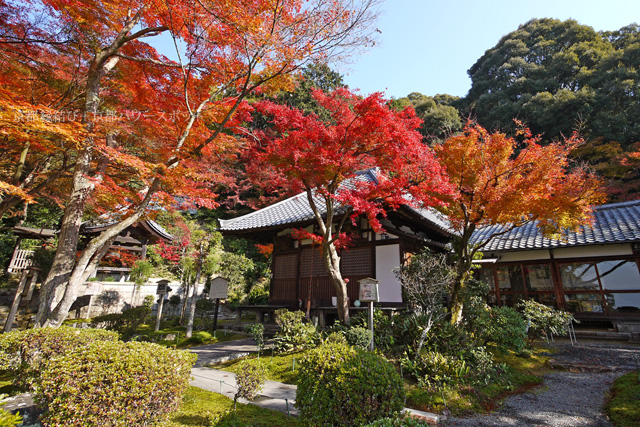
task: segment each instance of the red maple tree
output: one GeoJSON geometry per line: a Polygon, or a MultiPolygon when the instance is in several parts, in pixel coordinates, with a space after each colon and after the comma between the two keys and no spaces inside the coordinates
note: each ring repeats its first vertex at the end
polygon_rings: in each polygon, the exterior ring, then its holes
{"type": "Polygon", "coordinates": [[[345,89],[338,89],[328,95],[316,89],[313,94],[319,105],[329,113],[330,120],[324,121],[314,114],[305,114],[300,110],[269,102],[257,103],[256,108],[271,119],[272,128],[258,134],[259,143],[252,156],[256,162],[251,168],[257,183],[275,188],[286,188],[293,192],[306,192],[319,232],[313,233],[297,229],[297,238],[311,238],[320,248],[326,269],[336,291],[339,319],[345,323],[349,322],[346,280],[341,276],[339,248],[348,245],[350,236],[344,231],[347,223],[362,215],[366,216],[374,231],[382,232],[380,220],[387,212],[405,204],[428,206],[440,203],[435,193],[447,193],[449,189],[446,178],[431,149],[421,142],[421,135],[416,129],[421,125],[413,110],[393,111],[380,93],[362,98],[345,89]],[[376,167],[377,183],[365,182],[357,179],[357,172],[376,167]]]}

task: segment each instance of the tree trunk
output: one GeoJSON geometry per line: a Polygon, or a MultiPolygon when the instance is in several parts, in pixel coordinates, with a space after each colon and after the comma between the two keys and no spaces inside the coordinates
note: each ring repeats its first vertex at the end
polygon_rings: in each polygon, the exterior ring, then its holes
{"type": "Polygon", "coordinates": [[[80,228],[86,200],[94,186],[87,176],[90,169],[90,164],[92,155],[90,149],[85,149],[79,154],[73,180],[73,189],[64,213],[56,251],[50,271],[42,286],[39,307],[34,326],[44,326],[47,321],[56,302],[59,287],[67,282],[74,268],[80,228]]]}
{"type": "MultiPolygon", "coordinates": [[[[127,20],[119,34],[110,45],[96,52],[89,66],[85,91],[85,101],[83,115],[83,123],[88,134],[84,142],[84,147],[78,154],[74,172],[72,190],[63,216],[57,249],[50,271],[42,286],[38,312],[33,326],[58,325],[65,319],[60,320],[63,314],[66,318],[65,307],[70,306],[69,299],[75,300],[76,288],[63,295],[64,303],[56,308],[55,320],[49,322],[60,286],[67,284],[72,275],[78,283],[91,258],[100,247],[93,249],[93,253],[87,254],[89,258],[81,256],[84,264],[79,272],[76,256],[79,231],[87,199],[95,187],[96,181],[89,176],[94,152],[94,140],[93,133],[95,126],[94,119],[99,110],[101,100],[100,93],[102,78],[114,68],[120,59],[116,54],[128,41],[127,36],[142,18],[142,8],[132,18],[127,20]]],[[[103,238],[102,235],[94,240],[103,238]]],[[[74,283],[77,289],[78,284],[74,283]]]]}
{"type": "Polygon", "coordinates": [[[203,245],[201,245],[197,270],[193,286],[192,287],[191,295],[189,297],[189,307],[186,330],[185,334],[186,338],[192,337],[194,320],[196,305],[196,300],[198,285],[201,276],[203,261],[203,245]]]}
{"type": "MultiPolygon", "coordinates": [[[[451,319],[451,323],[455,325],[459,324],[462,320],[462,313],[464,304],[463,297],[463,292],[466,286],[466,282],[470,274],[468,269],[465,270],[463,265],[458,267],[456,275],[454,279],[453,287],[451,293],[450,309],[451,319]]],[[[463,264],[460,261],[459,264],[463,264]]]]}
{"type": "Polygon", "coordinates": [[[86,272],[90,263],[93,264],[97,263],[96,256],[102,257],[106,252],[105,246],[109,244],[124,230],[139,220],[146,204],[143,202],[140,210],[135,213],[124,220],[104,231],[98,236],[91,240],[76,262],[66,286],[61,300],[51,312],[48,320],[46,320],[40,325],[56,327],[60,326],[67,316],[70,308],[73,303],[77,298],[78,290],[88,275],[86,272]]]}
{"type": "Polygon", "coordinates": [[[343,278],[340,271],[340,257],[334,245],[330,243],[325,243],[323,246],[322,254],[328,274],[336,292],[337,300],[337,308],[339,320],[345,325],[350,323],[348,294],[347,291],[347,283],[343,278]]]}

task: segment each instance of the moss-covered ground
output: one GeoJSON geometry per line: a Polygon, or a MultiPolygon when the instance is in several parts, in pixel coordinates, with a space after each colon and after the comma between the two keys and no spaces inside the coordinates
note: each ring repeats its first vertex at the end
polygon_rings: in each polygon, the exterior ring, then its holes
{"type": "Polygon", "coordinates": [[[298,426],[297,418],[290,418],[285,414],[253,405],[245,405],[238,403],[235,412],[233,408],[233,401],[219,394],[192,387],[190,387],[184,397],[182,406],[179,410],[171,415],[164,427],[201,427],[244,426],[267,427],[298,426]]]}
{"type": "Polygon", "coordinates": [[[640,371],[634,371],[619,378],[615,381],[610,390],[610,395],[605,407],[605,411],[613,424],[617,427],[634,427],[640,425],[640,371]]]}

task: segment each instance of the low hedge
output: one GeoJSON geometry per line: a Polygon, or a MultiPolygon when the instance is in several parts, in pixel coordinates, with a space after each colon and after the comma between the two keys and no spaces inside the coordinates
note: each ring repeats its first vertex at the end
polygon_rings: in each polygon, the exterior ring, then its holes
{"type": "Polygon", "coordinates": [[[303,425],[316,426],[342,426],[363,425],[381,418],[394,416],[400,412],[403,406],[405,394],[401,377],[390,363],[378,355],[355,348],[340,342],[328,342],[311,351],[301,363],[297,386],[296,406],[300,411],[300,420],[303,425]]]}
{"type": "Polygon", "coordinates": [[[16,384],[20,386],[28,386],[31,381],[39,376],[42,364],[47,361],[64,354],[74,349],[84,347],[95,342],[116,342],[120,336],[115,332],[97,329],[80,329],[62,326],[58,328],[39,328],[24,330],[18,330],[0,335],[0,369],[8,371],[15,379],[16,384]]]}
{"type": "Polygon", "coordinates": [[[80,426],[95,425],[114,426],[151,425],[165,420],[168,414],[180,407],[181,399],[189,384],[190,371],[198,356],[185,351],[168,349],[152,343],[130,342],[126,343],[103,341],[79,347],[61,356],[44,362],[40,376],[35,383],[35,401],[47,410],[40,419],[47,426],[80,426]]]}

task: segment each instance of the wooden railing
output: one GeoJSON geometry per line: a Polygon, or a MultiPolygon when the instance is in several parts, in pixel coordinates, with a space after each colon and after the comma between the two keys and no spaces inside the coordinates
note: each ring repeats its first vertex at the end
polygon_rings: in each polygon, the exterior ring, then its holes
{"type": "Polygon", "coordinates": [[[11,273],[19,272],[33,265],[32,255],[34,254],[34,250],[16,250],[14,253],[7,271],[11,273]]]}

